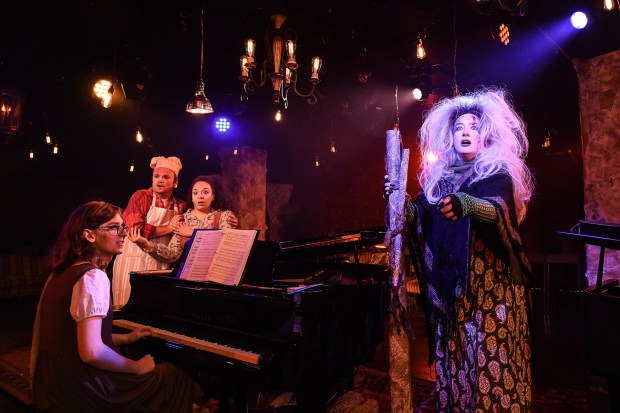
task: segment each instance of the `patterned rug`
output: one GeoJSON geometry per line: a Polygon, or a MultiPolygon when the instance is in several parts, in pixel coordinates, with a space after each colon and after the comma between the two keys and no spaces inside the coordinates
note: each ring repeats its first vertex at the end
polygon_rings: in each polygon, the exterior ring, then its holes
{"type": "Polygon", "coordinates": [[[13,396],[26,406],[30,406],[34,405],[34,398],[32,390],[29,383],[29,368],[30,348],[28,347],[9,352],[0,354],[0,388],[13,396]]]}
{"type": "MultiPolygon", "coordinates": [[[[532,398],[532,411],[536,413],[582,413],[591,412],[589,405],[586,391],[579,389],[568,389],[540,388],[534,387],[532,398]]],[[[370,368],[362,366],[356,370],[354,390],[359,393],[367,399],[377,399],[380,413],[390,413],[391,409],[389,389],[389,378],[386,372],[370,368]]],[[[413,390],[413,399],[414,413],[436,413],[435,403],[434,382],[414,377],[412,382],[413,390]]]]}

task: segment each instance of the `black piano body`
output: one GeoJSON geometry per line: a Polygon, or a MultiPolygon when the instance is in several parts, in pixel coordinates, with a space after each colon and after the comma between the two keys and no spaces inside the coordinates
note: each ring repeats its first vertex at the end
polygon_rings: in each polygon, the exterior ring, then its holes
{"type": "MultiPolygon", "coordinates": [[[[290,279],[279,281],[275,269],[273,286],[227,286],[213,283],[182,280],[169,275],[142,273],[131,273],[131,296],[126,306],[114,315],[116,328],[131,328],[127,322],[156,327],[156,337],[141,340],[132,350],[152,353],[157,361],[169,361],[187,370],[206,383],[217,381],[229,387],[230,396],[245,404],[244,395],[251,391],[294,392],[297,403],[297,411],[318,413],[325,410],[329,398],[342,387],[352,385],[354,367],[370,360],[377,345],[383,342],[388,293],[386,288],[387,268],[371,265],[364,271],[365,264],[342,262],[320,262],[314,251],[310,254],[312,266],[303,260],[303,254],[296,250],[296,258],[301,261],[293,273],[312,283],[294,287],[290,279]]],[[[287,278],[296,266],[287,258],[278,262],[286,268],[287,278]]],[[[344,251],[342,243],[337,243],[338,254],[344,251]]],[[[358,248],[361,244],[355,240],[349,247],[358,248]]]]}
{"type": "Polygon", "coordinates": [[[620,282],[617,278],[603,281],[604,260],[606,249],[620,250],[620,225],[587,221],[581,221],[568,231],[558,231],[559,235],[575,239],[582,243],[583,247],[580,253],[580,278],[585,280],[585,244],[600,246],[598,271],[596,284],[584,288],[582,294],[582,301],[584,316],[584,325],[586,360],[588,368],[593,374],[602,375],[607,379],[611,411],[616,412],[620,411],[620,327],[620,282]]]}

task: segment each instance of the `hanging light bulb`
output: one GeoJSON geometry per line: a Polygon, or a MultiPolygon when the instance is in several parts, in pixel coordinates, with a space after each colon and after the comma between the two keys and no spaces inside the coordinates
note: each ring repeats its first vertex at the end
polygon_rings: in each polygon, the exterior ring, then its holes
{"type": "Polygon", "coordinates": [[[57,155],[59,151],[58,143],[55,143],[53,147],[52,153],[55,155],[57,155]]]}
{"type": "Polygon", "coordinates": [[[320,57],[316,56],[312,58],[311,63],[311,68],[312,72],[310,80],[311,83],[317,85],[320,81],[318,74],[322,65],[322,60],[320,57]]]}
{"type": "Polygon", "coordinates": [[[34,151],[31,149],[30,148],[29,155],[29,159],[34,159],[35,155],[34,156],[34,151]]]}
{"type": "Polygon", "coordinates": [[[129,168],[129,172],[132,173],[134,172],[135,168],[135,162],[133,159],[132,161],[129,168]]]}
{"type": "Polygon", "coordinates": [[[545,139],[542,145],[542,148],[547,149],[551,147],[551,132],[548,131],[546,134],[545,139]]]}
{"type": "Polygon", "coordinates": [[[319,167],[320,165],[319,157],[317,154],[315,157],[315,167],[319,167]]]}
{"type": "Polygon", "coordinates": [[[203,73],[204,59],[204,5],[201,11],[201,43],[200,78],[197,84],[195,94],[188,102],[186,106],[186,112],[194,114],[206,114],[213,113],[212,105],[208,98],[206,97],[204,89],[203,73]]]}
{"type": "Polygon", "coordinates": [[[282,113],[280,109],[278,109],[275,114],[274,119],[275,117],[275,121],[280,122],[282,119],[282,113]]]}
{"type": "Polygon", "coordinates": [[[609,11],[613,10],[615,6],[614,1],[615,0],[604,0],[604,4],[603,6],[605,10],[609,11]]]}
{"type": "Polygon", "coordinates": [[[296,42],[293,40],[289,39],[286,43],[286,47],[288,59],[286,63],[286,67],[292,70],[296,70],[298,67],[298,65],[295,59],[296,49],[296,42]]]}
{"type": "Polygon", "coordinates": [[[252,39],[248,39],[244,42],[245,46],[247,59],[247,67],[250,69],[254,69],[256,66],[254,58],[256,45],[255,41],[252,39]]]}
{"type": "Polygon", "coordinates": [[[239,80],[243,81],[247,80],[249,75],[248,66],[248,56],[241,56],[240,59],[240,65],[241,73],[239,77],[239,80]]]}
{"type": "Polygon", "coordinates": [[[426,52],[422,41],[422,38],[419,34],[418,37],[419,41],[416,47],[416,56],[419,60],[423,60],[426,56],[426,52]]]}
{"type": "Polygon", "coordinates": [[[335,153],[337,152],[334,141],[332,139],[330,147],[330,151],[331,153],[335,153]]]}
{"type": "Polygon", "coordinates": [[[138,127],[136,131],[135,139],[137,143],[142,143],[144,140],[143,136],[141,132],[141,128],[138,127]]]}
{"type": "Polygon", "coordinates": [[[46,144],[50,145],[52,144],[52,140],[50,135],[49,132],[46,132],[45,136],[45,140],[46,144]]]}
{"type": "Polygon", "coordinates": [[[238,154],[238,145],[236,145],[233,151],[233,155],[237,156],[238,154]]]}
{"type": "Polygon", "coordinates": [[[206,153],[205,158],[206,161],[210,160],[209,159],[209,155],[210,154],[206,153]]]}

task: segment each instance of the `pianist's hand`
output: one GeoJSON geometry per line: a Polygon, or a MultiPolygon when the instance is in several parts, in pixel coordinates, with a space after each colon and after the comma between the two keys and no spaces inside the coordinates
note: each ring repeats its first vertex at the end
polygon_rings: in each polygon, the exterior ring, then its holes
{"type": "Polygon", "coordinates": [[[153,357],[149,354],[148,354],[143,357],[135,362],[136,364],[136,374],[144,374],[148,373],[154,369],[155,365],[155,363],[153,357]]]}
{"type": "Polygon", "coordinates": [[[127,334],[127,344],[130,344],[135,342],[144,337],[151,336],[153,335],[153,332],[152,328],[148,327],[141,327],[141,328],[134,330],[127,334]]]}

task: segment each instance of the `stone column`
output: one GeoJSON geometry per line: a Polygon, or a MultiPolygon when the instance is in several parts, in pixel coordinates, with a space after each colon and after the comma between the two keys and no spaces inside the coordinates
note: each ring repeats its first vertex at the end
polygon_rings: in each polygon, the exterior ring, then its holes
{"type": "Polygon", "coordinates": [[[266,167],[267,151],[243,146],[238,148],[236,156],[231,148],[221,148],[218,152],[221,162],[221,179],[227,195],[239,219],[241,229],[255,229],[260,231],[258,239],[265,240],[267,227],[266,222],[267,207],[266,202],[266,167]]]}
{"type": "MultiPolygon", "coordinates": [[[[586,219],[591,221],[620,224],[620,87],[620,49],[613,52],[586,60],[575,60],[574,65],[578,76],[581,128],[583,148],[584,178],[584,206],[586,219]]],[[[604,278],[618,278],[620,273],[620,251],[606,249],[605,254],[604,278]]],[[[591,285],[595,279],[598,265],[599,247],[587,246],[587,275],[591,285]]]]}

